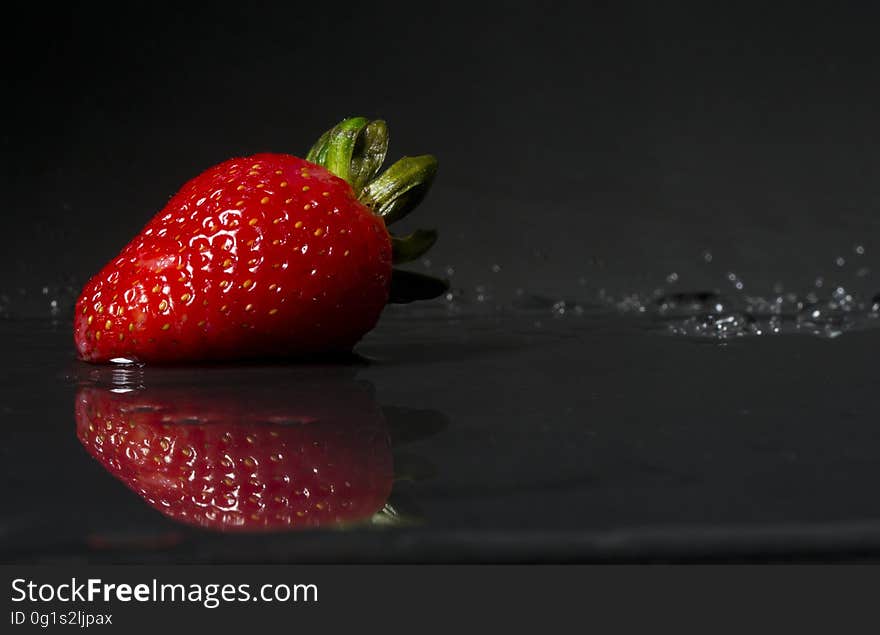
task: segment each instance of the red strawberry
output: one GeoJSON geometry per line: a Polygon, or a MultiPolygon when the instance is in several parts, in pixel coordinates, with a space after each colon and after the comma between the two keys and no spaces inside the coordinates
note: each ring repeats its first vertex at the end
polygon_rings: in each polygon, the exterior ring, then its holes
{"type": "MultiPolygon", "coordinates": [[[[409,212],[427,191],[437,167],[434,157],[403,158],[375,179],[388,145],[384,122],[357,118],[344,121],[320,138],[306,160],[283,154],[261,154],[223,162],[189,181],[121,252],[87,283],[76,305],[74,332],[78,355],[86,361],[104,362],[119,358],[156,362],[287,356],[349,351],[376,323],[389,298],[393,263],[417,257],[432,245],[437,235],[420,231],[403,238],[392,238],[384,226],[409,212]]],[[[413,298],[436,296],[443,286],[429,285],[409,294],[413,298]]]]}
{"type": "Polygon", "coordinates": [[[328,383],[310,373],[308,379],[259,375],[222,383],[203,376],[198,384],[171,384],[136,388],[82,387],[76,397],[77,434],[82,444],[105,468],[162,513],[180,522],[223,531],[255,531],[282,530],[364,522],[384,508],[393,482],[393,462],[388,430],[378,407],[361,385],[350,381],[328,383]]]}

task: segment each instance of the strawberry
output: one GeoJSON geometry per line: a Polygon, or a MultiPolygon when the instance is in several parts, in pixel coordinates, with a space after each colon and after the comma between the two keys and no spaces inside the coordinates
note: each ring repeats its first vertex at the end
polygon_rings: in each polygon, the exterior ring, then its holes
{"type": "Polygon", "coordinates": [[[436,161],[432,156],[405,157],[376,177],[386,153],[388,137],[384,122],[355,118],[345,120],[323,135],[304,160],[287,154],[261,154],[225,161],[189,181],[122,251],[85,285],[75,308],[74,337],[80,359],[102,363],[119,358],[162,363],[258,357],[284,357],[349,351],[374,326],[387,302],[434,297],[445,290],[444,283],[404,271],[394,275],[391,264],[416,258],[432,246],[437,234],[421,230],[404,237],[392,237],[385,227],[414,209],[429,187],[436,171],[436,161]]]}
{"type": "Polygon", "coordinates": [[[385,507],[393,482],[393,462],[389,433],[380,409],[360,383],[315,377],[314,372],[304,379],[272,375],[222,381],[210,373],[199,377],[199,383],[173,382],[125,388],[82,386],[76,396],[75,412],[78,438],[87,451],[109,471],[161,513],[183,523],[221,531],[271,531],[353,524],[368,521],[385,507]]]}

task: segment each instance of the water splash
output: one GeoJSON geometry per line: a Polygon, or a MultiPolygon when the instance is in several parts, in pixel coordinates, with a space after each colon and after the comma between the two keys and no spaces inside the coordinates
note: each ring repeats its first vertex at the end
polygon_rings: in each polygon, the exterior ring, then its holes
{"type": "Polygon", "coordinates": [[[880,294],[869,300],[860,298],[839,285],[822,298],[813,291],[802,295],[791,293],[777,293],[767,297],[747,295],[727,295],[717,292],[669,293],[656,293],[651,297],[627,296],[616,301],[616,308],[624,313],[636,312],[650,318],[653,326],[671,335],[724,340],[743,337],[784,334],[804,334],[833,339],[845,333],[880,326],[880,294]]]}
{"type": "Polygon", "coordinates": [[[729,271],[723,274],[723,290],[699,291],[671,290],[681,286],[681,277],[676,275],[671,283],[650,293],[635,292],[622,294],[612,293],[603,288],[591,289],[581,278],[577,297],[551,296],[516,288],[512,295],[485,283],[465,286],[454,285],[436,307],[452,318],[485,315],[517,315],[530,318],[535,328],[545,327],[545,320],[598,319],[606,323],[619,317],[638,316],[640,324],[655,332],[676,336],[721,340],[770,335],[803,334],[832,339],[848,332],[880,327],[880,293],[870,298],[820,277],[810,290],[802,293],[786,292],[783,282],[773,283],[767,294],[757,294],[750,289],[759,285],[747,285],[739,274],[729,271]]]}
{"type": "MultiPolygon", "coordinates": [[[[798,293],[786,292],[787,285],[761,273],[736,271],[714,249],[704,248],[694,253],[699,269],[673,267],[636,276],[643,280],[642,290],[621,293],[620,286],[628,283],[618,280],[618,288],[596,288],[594,278],[581,270],[570,282],[567,293],[564,285],[553,284],[564,292],[555,296],[521,288],[514,268],[494,259],[475,266],[421,259],[421,267],[449,280],[452,286],[442,298],[417,309],[422,312],[438,312],[452,320],[475,316],[497,317],[515,315],[528,318],[535,328],[579,318],[629,324],[623,317],[638,316],[641,326],[670,335],[721,340],[779,334],[806,334],[832,339],[848,332],[880,327],[880,293],[872,295],[870,272],[879,268],[865,258],[869,250],[863,242],[855,242],[845,249],[836,249],[821,260],[826,264],[809,274],[809,281],[798,293]],[[694,272],[701,288],[708,285],[712,291],[694,291],[694,272]],[[644,291],[652,282],[660,286],[651,292],[644,291]]],[[[0,289],[0,319],[50,316],[52,325],[70,317],[80,284],[70,277],[59,284],[47,284],[28,289],[0,289]]],[[[131,365],[133,360],[122,358],[112,360],[119,366],[131,365]]]]}

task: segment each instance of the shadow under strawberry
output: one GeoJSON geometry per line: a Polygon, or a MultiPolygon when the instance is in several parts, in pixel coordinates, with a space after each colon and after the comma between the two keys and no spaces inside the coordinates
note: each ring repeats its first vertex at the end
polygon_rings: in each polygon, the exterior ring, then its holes
{"type": "MultiPolygon", "coordinates": [[[[352,368],[287,369],[253,367],[241,369],[113,369],[111,382],[94,379],[77,390],[75,409],[77,436],[84,447],[107,470],[164,515],[182,523],[225,532],[258,532],[396,522],[400,520],[389,499],[395,479],[392,438],[423,437],[416,429],[404,430],[417,416],[400,417],[400,409],[391,411],[398,432],[393,433],[368,383],[355,380],[352,368]]],[[[443,427],[444,420],[436,415],[427,417],[429,435],[443,427]]],[[[416,463],[409,478],[423,478],[432,471],[416,463]]]]}

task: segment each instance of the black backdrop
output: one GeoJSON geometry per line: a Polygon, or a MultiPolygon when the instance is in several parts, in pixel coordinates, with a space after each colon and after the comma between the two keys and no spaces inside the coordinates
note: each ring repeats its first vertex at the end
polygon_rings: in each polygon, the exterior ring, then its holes
{"type": "Polygon", "coordinates": [[[43,286],[79,285],[124,244],[186,179],[229,156],[262,151],[304,152],[317,134],[343,116],[357,114],[388,119],[392,134],[392,154],[434,152],[442,163],[435,190],[411,223],[442,230],[431,268],[455,267],[455,281],[465,289],[481,284],[553,294],[588,294],[578,281],[620,292],[653,288],[674,271],[687,288],[718,286],[732,270],[757,291],[782,280],[787,286],[808,286],[817,275],[836,276],[873,294],[873,278],[854,271],[877,262],[880,142],[878,5],[871,3],[712,3],[552,2],[470,3],[238,3],[82,6],[37,4],[8,10],[4,22],[5,74],[3,245],[0,290],[28,310],[44,310],[44,304],[26,302],[43,286]],[[701,255],[712,252],[711,267],[701,255]]]}

